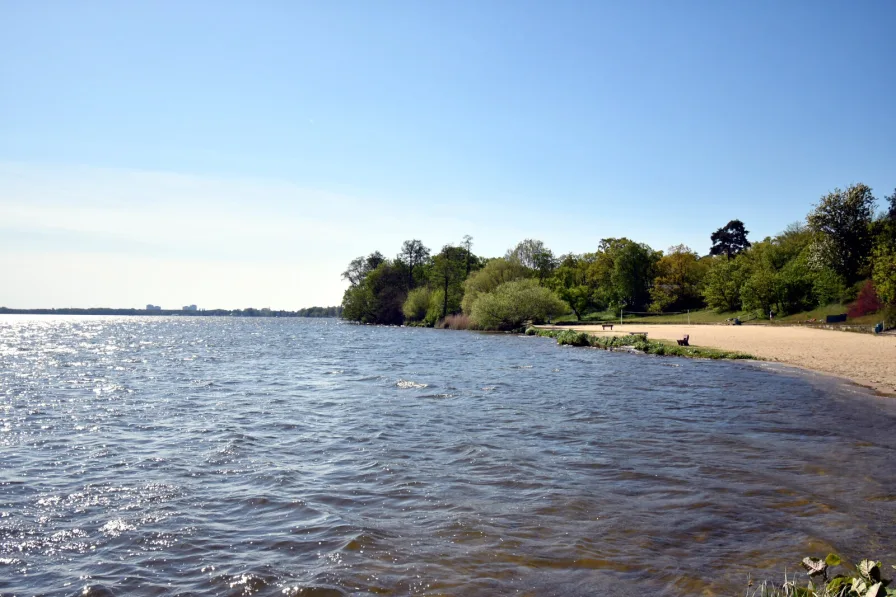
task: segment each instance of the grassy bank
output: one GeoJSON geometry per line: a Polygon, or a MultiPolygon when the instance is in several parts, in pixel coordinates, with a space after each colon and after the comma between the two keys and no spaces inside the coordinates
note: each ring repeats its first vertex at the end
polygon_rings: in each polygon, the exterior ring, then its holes
{"type": "MultiPolygon", "coordinates": [[[[682,314],[633,315],[627,314],[622,318],[622,322],[627,323],[683,324],[708,324],[725,323],[729,319],[738,318],[744,322],[749,321],[753,323],[768,323],[767,319],[759,320],[754,312],[729,312],[719,313],[710,309],[705,309],[682,314]]],[[[581,320],[577,320],[573,314],[556,318],[553,323],[559,324],[580,323],[620,323],[619,316],[610,311],[586,314],[581,320]]]]}
{"type": "MultiPolygon", "coordinates": [[[[756,311],[717,312],[711,309],[704,309],[681,314],[625,315],[621,320],[625,323],[666,324],[724,324],[735,318],[744,323],[765,325],[782,323],[789,324],[796,324],[810,322],[824,322],[826,316],[846,313],[849,309],[848,305],[832,304],[809,311],[797,313],[781,317],[775,317],[774,321],[769,320],[767,315],[760,317],[756,311]]],[[[561,324],[586,323],[620,323],[619,316],[610,311],[590,313],[577,320],[573,314],[556,318],[552,323],[561,324]]],[[[860,317],[850,318],[847,323],[857,325],[872,325],[884,319],[883,313],[874,313],[860,317]]]]}
{"type": "Polygon", "coordinates": [[[680,346],[667,341],[648,340],[645,336],[637,334],[622,336],[594,336],[585,332],[576,332],[572,330],[549,330],[533,328],[528,328],[525,334],[542,336],[554,338],[559,345],[585,346],[610,350],[631,349],[648,354],[663,356],[676,356],[692,358],[727,359],[753,359],[754,357],[745,353],[692,346],[680,346]]]}

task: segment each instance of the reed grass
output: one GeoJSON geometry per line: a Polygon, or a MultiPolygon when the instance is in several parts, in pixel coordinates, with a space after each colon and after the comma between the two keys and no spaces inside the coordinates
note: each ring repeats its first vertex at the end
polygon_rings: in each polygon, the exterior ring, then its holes
{"type": "Polygon", "coordinates": [[[477,329],[475,325],[467,314],[456,314],[454,315],[449,315],[437,322],[435,327],[440,329],[463,330],[468,330],[477,329]]]}

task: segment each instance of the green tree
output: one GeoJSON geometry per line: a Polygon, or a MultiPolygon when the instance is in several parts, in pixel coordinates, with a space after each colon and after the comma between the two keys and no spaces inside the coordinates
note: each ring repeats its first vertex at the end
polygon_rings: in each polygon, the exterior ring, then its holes
{"type": "Polygon", "coordinates": [[[584,258],[571,254],[562,257],[547,284],[563,300],[568,304],[573,311],[577,319],[581,320],[585,313],[594,307],[593,289],[588,280],[588,268],[589,262],[584,258]]]}
{"type": "Polygon", "coordinates": [[[849,187],[844,191],[838,189],[821,198],[807,218],[808,225],[816,235],[814,256],[816,267],[823,266],[829,267],[843,277],[850,284],[862,278],[871,246],[870,228],[874,211],[875,200],[869,187],[860,183],[849,187]]]}
{"type": "Polygon", "coordinates": [[[473,237],[469,235],[464,235],[461,245],[465,251],[465,279],[469,277],[473,263],[473,256],[471,250],[473,237]]]}
{"type": "Polygon", "coordinates": [[[387,260],[383,260],[372,270],[366,273],[360,281],[346,289],[343,299],[343,318],[364,323],[399,324],[403,322],[402,306],[406,297],[402,271],[387,260]]]}
{"type": "Polygon", "coordinates": [[[684,245],[678,245],[670,248],[667,254],[660,258],[656,265],[657,274],[650,290],[650,295],[652,299],[650,310],[660,312],[667,310],[676,310],[698,308],[704,304],[701,287],[708,265],[701,260],[696,252],[684,245]]]}
{"type": "Polygon", "coordinates": [[[544,281],[551,273],[556,266],[556,259],[552,251],[546,247],[542,241],[531,239],[525,239],[519,243],[514,249],[508,251],[504,258],[510,261],[516,261],[536,273],[540,281],[544,281]]]}
{"type": "Polygon", "coordinates": [[[710,250],[710,255],[725,255],[729,260],[733,257],[750,247],[751,243],[746,239],[749,232],[745,228],[744,224],[740,220],[736,219],[728,222],[724,227],[719,229],[711,235],[712,246],[710,250]]]}
{"type": "Polygon", "coordinates": [[[818,306],[822,306],[834,303],[841,302],[847,290],[847,285],[841,276],[829,268],[824,267],[820,268],[810,268],[811,272],[812,292],[818,306]]]}
{"type": "Polygon", "coordinates": [[[407,270],[407,291],[413,289],[416,285],[414,273],[416,269],[425,264],[429,259],[431,250],[424,246],[420,240],[414,239],[404,241],[401,251],[396,259],[401,262],[407,270]]]}
{"type": "Polygon", "coordinates": [[[364,284],[352,285],[345,290],[342,303],[343,311],[343,318],[351,321],[355,321],[363,323],[373,323],[375,318],[374,296],[371,288],[364,284]]]}
{"type": "Polygon", "coordinates": [[[774,272],[767,268],[763,267],[755,270],[744,282],[740,290],[742,305],[745,310],[757,310],[764,314],[768,314],[772,307],[778,303],[777,280],[774,272]]]}
{"type": "Polygon", "coordinates": [[[531,271],[517,261],[511,261],[504,258],[490,259],[483,268],[471,274],[464,282],[464,295],[462,301],[462,309],[465,314],[471,314],[473,302],[480,294],[492,292],[501,284],[511,281],[531,277],[531,271]]]}
{"type": "Polygon", "coordinates": [[[442,301],[441,318],[445,317],[450,313],[459,312],[463,293],[463,282],[465,273],[466,251],[461,247],[446,245],[439,254],[434,257],[430,273],[430,279],[434,289],[442,291],[442,301]]]}
{"type": "Polygon", "coordinates": [[[341,275],[342,278],[348,280],[351,286],[355,286],[361,283],[367,275],[379,266],[385,259],[379,251],[375,251],[366,257],[362,256],[352,260],[347,268],[341,275]]]}
{"type": "Polygon", "coordinates": [[[351,286],[357,286],[363,279],[366,274],[365,267],[365,258],[363,256],[355,258],[351,261],[348,267],[341,275],[341,277],[349,282],[351,286]]]}
{"type": "MultiPolygon", "coordinates": [[[[613,265],[610,277],[610,285],[612,296],[612,303],[620,309],[627,307],[633,311],[637,311],[646,309],[650,299],[650,291],[655,275],[655,265],[660,257],[661,253],[653,251],[647,244],[637,243],[626,238],[621,239],[607,239],[606,252],[612,259],[613,265]]],[[[606,241],[601,241],[602,246],[606,241]]]]}
{"type": "Polygon", "coordinates": [[[896,306],[896,246],[888,244],[881,243],[874,247],[873,258],[873,269],[872,276],[875,288],[880,299],[885,303],[892,306],[896,306]]]}
{"type": "Polygon", "coordinates": [[[739,258],[731,259],[716,257],[711,261],[704,279],[704,285],[703,292],[707,305],[719,312],[734,311],[741,309],[741,288],[746,278],[747,273],[743,261],[739,258]]]}
{"type": "Polygon", "coordinates": [[[473,304],[471,319],[478,328],[490,330],[507,330],[519,328],[525,321],[543,322],[549,318],[568,312],[568,306],[552,291],[540,285],[534,279],[524,279],[505,283],[496,288],[494,292],[481,294],[473,304]]]}
{"type": "Polygon", "coordinates": [[[777,295],[779,307],[782,313],[795,313],[813,308],[819,304],[818,297],[815,295],[813,273],[807,265],[806,251],[788,261],[776,274],[777,281],[777,295]]]}

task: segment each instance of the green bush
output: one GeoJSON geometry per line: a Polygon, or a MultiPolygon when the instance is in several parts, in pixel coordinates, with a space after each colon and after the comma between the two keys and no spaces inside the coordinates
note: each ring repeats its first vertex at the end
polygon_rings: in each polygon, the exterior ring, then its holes
{"type": "Polygon", "coordinates": [[[424,320],[429,309],[432,292],[429,288],[421,287],[410,291],[402,307],[403,314],[408,322],[418,322],[424,320]]]}
{"type": "Polygon", "coordinates": [[[584,332],[577,332],[570,330],[564,330],[557,335],[556,340],[559,345],[582,346],[591,346],[590,340],[591,336],[584,332]]]}
{"type": "Polygon", "coordinates": [[[472,304],[471,319],[479,329],[492,330],[510,330],[520,328],[525,321],[542,322],[548,318],[567,312],[569,308],[554,292],[539,285],[536,280],[524,279],[504,283],[498,286],[493,292],[480,294],[472,304]]]}

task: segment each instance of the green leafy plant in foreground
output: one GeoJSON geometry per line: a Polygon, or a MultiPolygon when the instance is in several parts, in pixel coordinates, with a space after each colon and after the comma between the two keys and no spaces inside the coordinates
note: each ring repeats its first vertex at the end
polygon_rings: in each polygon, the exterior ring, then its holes
{"type": "Polygon", "coordinates": [[[809,556],[802,560],[801,564],[806,570],[810,580],[805,587],[797,585],[795,581],[786,579],[782,586],[778,587],[765,582],[747,593],[747,597],[896,597],[896,589],[890,587],[892,580],[883,577],[883,566],[880,561],[862,560],[850,574],[838,574],[829,579],[828,574],[829,570],[842,564],[842,560],[838,555],[831,553],[823,560],[809,556]]]}

